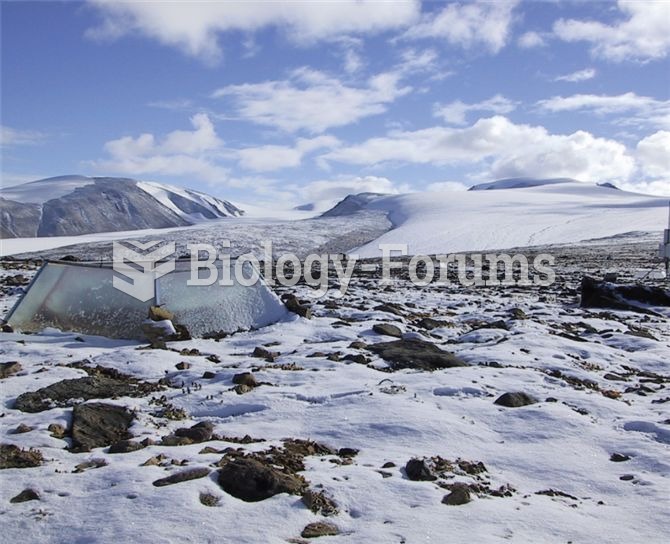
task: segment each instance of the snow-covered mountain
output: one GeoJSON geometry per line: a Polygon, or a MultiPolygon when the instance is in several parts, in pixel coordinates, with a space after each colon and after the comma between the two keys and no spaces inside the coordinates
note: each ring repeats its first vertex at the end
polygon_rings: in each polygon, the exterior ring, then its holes
{"type": "Polygon", "coordinates": [[[380,244],[408,244],[409,254],[433,254],[466,251],[479,251],[546,244],[574,243],[588,239],[613,236],[634,231],[661,231],[667,224],[668,199],[626,192],[612,187],[579,182],[567,179],[545,180],[508,180],[480,185],[478,190],[458,192],[432,192],[395,195],[350,195],[324,215],[354,215],[360,210],[383,210],[395,228],[353,252],[365,257],[372,257],[381,255],[380,244]]]}
{"type": "Polygon", "coordinates": [[[213,219],[241,216],[244,212],[231,203],[200,192],[159,183],[122,178],[73,176],[61,176],[41,180],[0,190],[0,238],[63,236],[154,228],[186,226],[213,219]]]}

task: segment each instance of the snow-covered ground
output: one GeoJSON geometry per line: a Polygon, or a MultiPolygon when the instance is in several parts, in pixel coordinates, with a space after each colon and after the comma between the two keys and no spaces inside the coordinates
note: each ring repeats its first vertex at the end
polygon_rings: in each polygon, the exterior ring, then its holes
{"type": "MultiPolygon", "coordinates": [[[[0,362],[19,361],[22,370],[0,381],[2,409],[0,443],[39,449],[45,458],[41,467],[0,469],[0,520],[5,542],[298,543],[306,524],[321,520],[336,524],[340,533],[317,541],[346,543],[541,542],[665,543],[670,522],[670,372],[670,324],[667,317],[579,308],[577,290],[582,271],[596,273],[614,269],[629,278],[640,268],[651,267],[654,244],[648,237],[632,237],[590,243],[583,248],[552,248],[558,257],[558,282],[550,288],[470,288],[434,285],[420,289],[400,279],[389,289],[380,289],[369,275],[357,276],[343,300],[324,299],[315,304],[313,320],[293,316],[273,326],[221,339],[169,343],[169,350],[138,350],[138,344],[50,332],[39,335],[0,334],[0,362]],[[69,364],[84,361],[152,382],[165,378],[172,386],[143,397],[123,397],[101,401],[134,409],[136,417],[129,431],[137,442],[149,438],[154,444],[130,453],[109,454],[106,447],[80,454],[67,451],[71,439],[53,437],[48,425],[70,426],[72,407],[58,407],[31,414],[13,408],[17,395],[87,374],[69,364]],[[336,454],[306,456],[303,475],[311,488],[333,498],[340,513],[329,517],[313,513],[294,495],[280,494],[259,502],[245,502],[225,492],[217,482],[217,465],[231,448],[260,453],[287,438],[314,440],[332,448],[354,448],[360,451],[348,463],[336,454]],[[364,346],[395,339],[372,331],[373,325],[394,324],[409,338],[421,338],[461,357],[469,366],[427,372],[415,370],[385,371],[386,363],[364,346]],[[403,469],[411,458],[435,457],[483,463],[487,472],[446,471],[435,481],[411,481],[403,469]],[[160,445],[159,441],[175,429],[209,421],[220,439],[180,446],[160,445]],[[151,485],[156,480],[194,466],[211,470],[210,476],[163,487],[151,485]],[[441,502],[453,482],[472,483],[472,502],[454,507],[441,502]],[[514,409],[493,404],[500,394],[522,390],[540,401],[514,409]],[[234,374],[251,370],[262,385],[240,396],[231,390],[234,374]],[[166,403],[183,410],[186,420],[164,418],[156,408],[166,403]],[[40,499],[16,504],[8,502],[27,487],[36,491],[40,499]],[[258,345],[279,353],[271,363],[250,355],[258,345]],[[266,442],[240,444],[230,439],[247,435],[266,442]],[[441,322],[430,331],[420,321],[427,316],[441,322]],[[214,507],[201,504],[202,493],[213,497],[214,507]],[[99,468],[74,469],[92,459],[99,468]],[[490,492],[509,485],[507,497],[490,492]],[[609,459],[614,453],[630,459],[618,463],[609,459]],[[145,467],[146,460],[162,455],[163,459],[145,467]],[[20,424],[33,429],[15,434],[20,424]]],[[[2,275],[33,274],[31,270],[6,269],[2,275]]],[[[2,295],[8,302],[17,298],[15,287],[2,295]]]]}

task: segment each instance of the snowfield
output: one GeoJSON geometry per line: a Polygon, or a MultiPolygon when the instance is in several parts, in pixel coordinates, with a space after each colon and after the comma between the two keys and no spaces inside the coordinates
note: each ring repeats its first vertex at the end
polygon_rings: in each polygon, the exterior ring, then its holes
{"type": "MultiPolygon", "coordinates": [[[[39,450],[43,457],[38,467],[0,469],[0,519],[7,542],[287,543],[308,541],[300,536],[307,524],[319,521],[335,524],[339,535],[319,537],[323,543],[561,542],[662,543],[670,525],[670,372],[670,325],[667,308],[653,315],[578,307],[578,285],[582,274],[615,270],[625,279],[653,266],[654,237],[632,236],[590,242],[579,248],[567,246],[532,249],[557,254],[558,281],[551,287],[468,288],[436,284],[420,289],[399,277],[390,288],[380,289],[370,274],[357,273],[345,298],[326,297],[313,304],[313,319],[292,316],[270,327],[215,340],[170,342],[166,351],[138,344],[50,331],[35,336],[0,332],[0,363],[18,362],[21,369],[0,380],[2,408],[0,443],[39,450]],[[64,380],[87,377],[98,364],[108,376],[116,372],[160,387],[143,395],[85,401],[84,406],[101,402],[132,410],[131,439],[148,445],[127,453],[110,453],[107,446],[81,452],[71,451],[74,398],[36,413],[17,410],[17,397],[64,380]],[[296,472],[311,490],[333,500],[337,511],[312,512],[299,495],[281,493],[257,502],[244,502],[219,485],[219,470],[240,458],[260,458],[292,446],[283,439],[311,440],[329,449],[313,446],[296,472]],[[368,347],[397,339],[372,330],[381,324],[397,326],[405,339],[420,339],[455,354],[468,365],[427,371],[410,369],[397,370],[368,347]],[[213,435],[203,442],[175,442],[170,433],[204,422],[212,423],[213,435]],[[493,402],[507,392],[523,392],[539,401],[522,407],[504,407],[493,402]],[[470,503],[456,505],[442,503],[458,483],[467,484],[470,503]],[[405,465],[413,458],[424,460],[431,479],[413,480],[405,465]],[[250,371],[260,386],[235,391],[234,375],[250,371]],[[153,482],[192,469],[194,479],[163,486],[153,482]],[[39,499],[16,503],[9,501],[29,488],[39,499]]],[[[20,293],[19,284],[33,273],[36,266],[7,262],[2,273],[2,303],[6,308],[20,293]],[[22,273],[24,280],[6,280],[22,273]]],[[[295,293],[306,299],[307,287],[297,286],[295,293]]]]}

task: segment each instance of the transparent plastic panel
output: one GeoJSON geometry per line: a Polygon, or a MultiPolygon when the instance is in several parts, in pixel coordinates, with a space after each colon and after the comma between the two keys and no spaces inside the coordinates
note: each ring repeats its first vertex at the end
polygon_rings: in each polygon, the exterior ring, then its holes
{"type": "Polygon", "coordinates": [[[48,263],[39,273],[27,292],[15,308],[9,319],[10,325],[19,331],[36,332],[51,327],[66,331],[117,338],[139,339],[143,337],[139,324],[147,317],[148,307],[156,301],[141,302],[113,287],[113,270],[109,268],[48,263]]]}
{"type": "MultiPolygon", "coordinates": [[[[248,287],[237,283],[231,286],[222,286],[217,283],[206,286],[187,285],[187,281],[191,278],[191,272],[178,265],[176,272],[160,277],[157,282],[158,297],[160,304],[175,314],[177,323],[185,325],[193,336],[200,336],[216,332],[232,332],[257,328],[271,324],[286,316],[286,309],[277,296],[260,280],[248,287]]],[[[246,278],[250,276],[254,269],[246,262],[243,270],[246,278]]],[[[222,277],[222,263],[217,263],[219,270],[218,278],[222,277]]],[[[231,270],[229,277],[235,277],[231,270]]]]}

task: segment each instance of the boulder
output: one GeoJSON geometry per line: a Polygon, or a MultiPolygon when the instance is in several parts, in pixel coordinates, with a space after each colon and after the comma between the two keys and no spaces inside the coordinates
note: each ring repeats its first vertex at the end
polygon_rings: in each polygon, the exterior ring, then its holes
{"type": "Polygon", "coordinates": [[[153,486],[160,487],[170,485],[182,482],[206,477],[210,473],[210,469],[203,467],[198,467],[196,468],[192,468],[172,474],[166,477],[157,480],[153,482],[153,486]]]}
{"type": "Polygon", "coordinates": [[[444,497],[442,501],[443,504],[452,505],[461,505],[466,504],[472,500],[470,491],[469,487],[465,484],[456,484],[451,488],[451,492],[444,497]]]}
{"type": "Polygon", "coordinates": [[[538,402],[538,400],[531,396],[523,392],[509,392],[502,395],[494,401],[494,404],[507,407],[520,407],[533,404],[538,402]]]}
{"type": "Polygon", "coordinates": [[[13,444],[0,444],[0,469],[19,468],[28,468],[40,466],[42,464],[43,458],[42,453],[38,450],[31,449],[25,450],[13,444]]]}
{"type": "Polygon", "coordinates": [[[214,429],[214,425],[210,422],[205,421],[196,424],[189,428],[180,428],[176,430],[174,434],[178,437],[182,437],[190,439],[194,443],[198,443],[207,441],[211,439],[214,429]]]}
{"type": "Polygon", "coordinates": [[[22,369],[21,364],[15,361],[9,361],[11,362],[0,363],[0,379],[4,379],[8,377],[21,371],[22,369]]]}
{"type": "Polygon", "coordinates": [[[417,459],[415,458],[408,461],[405,467],[405,472],[408,478],[409,479],[415,481],[433,481],[437,479],[431,468],[424,459],[417,459]]]}
{"type": "Polygon", "coordinates": [[[402,338],[402,333],[401,329],[394,325],[386,323],[382,324],[375,324],[372,330],[376,333],[382,335],[389,336],[397,338],[402,338]]]}
{"type": "Polygon", "coordinates": [[[222,489],[231,495],[247,502],[255,502],[264,500],[280,493],[287,493],[300,496],[306,488],[306,482],[299,476],[282,472],[271,465],[263,463],[258,460],[249,458],[241,458],[228,461],[218,472],[218,482],[222,489]]]}
{"type": "Polygon", "coordinates": [[[670,291],[654,286],[645,286],[637,284],[617,284],[598,280],[588,276],[584,276],[581,283],[581,307],[609,308],[619,310],[656,314],[646,306],[666,307],[670,306],[670,291]]]}
{"type": "Polygon", "coordinates": [[[71,434],[73,442],[72,447],[73,451],[89,451],[94,448],[107,446],[132,437],[128,430],[135,416],[124,407],[103,403],[89,403],[75,406],[73,410],[71,434]]]}
{"type": "Polygon", "coordinates": [[[309,524],[305,527],[301,533],[302,538],[314,538],[324,536],[334,536],[339,534],[339,530],[337,526],[331,523],[319,521],[320,522],[313,522],[309,524]]]}

